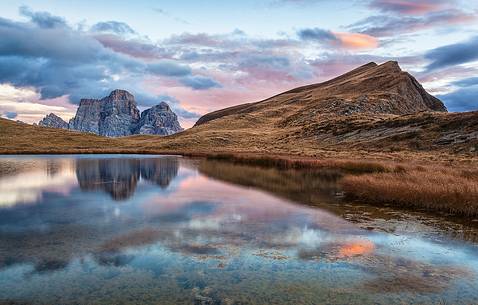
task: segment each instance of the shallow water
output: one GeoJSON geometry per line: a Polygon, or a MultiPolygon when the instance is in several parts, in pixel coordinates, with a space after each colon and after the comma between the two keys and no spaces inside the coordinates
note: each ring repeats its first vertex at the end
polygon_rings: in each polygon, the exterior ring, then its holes
{"type": "Polygon", "coordinates": [[[0,158],[0,303],[17,304],[359,304],[478,304],[478,252],[475,223],[450,219],[446,216],[429,216],[419,211],[411,212],[347,203],[342,200],[337,182],[339,174],[332,172],[279,171],[168,156],[96,156],[9,156],[0,158]]]}

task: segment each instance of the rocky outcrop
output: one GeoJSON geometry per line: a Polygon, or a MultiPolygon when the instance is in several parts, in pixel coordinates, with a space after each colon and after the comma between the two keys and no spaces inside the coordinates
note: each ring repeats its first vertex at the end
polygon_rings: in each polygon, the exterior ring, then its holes
{"type": "Polygon", "coordinates": [[[70,121],[69,128],[73,130],[98,134],[103,136],[114,137],[127,136],[132,134],[139,120],[140,116],[134,96],[124,90],[113,90],[109,96],[100,100],[94,99],[82,99],[78,108],[76,116],[70,121]]]}
{"type": "Polygon", "coordinates": [[[63,120],[63,119],[52,113],[50,113],[38,123],[39,126],[46,127],[56,128],[63,129],[68,129],[68,123],[63,120]]]}
{"type": "Polygon", "coordinates": [[[81,99],[78,109],[74,118],[70,120],[69,125],[69,129],[84,132],[99,134],[100,115],[101,109],[101,104],[100,100],[94,99],[81,99]]]}
{"type": "Polygon", "coordinates": [[[99,135],[111,137],[118,137],[131,135],[135,134],[170,135],[183,130],[178,122],[176,114],[172,111],[167,103],[163,102],[149,109],[145,110],[141,116],[136,103],[134,96],[125,90],[113,90],[108,97],[100,99],[81,99],[75,118],[71,119],[68,125],[69,129],[84,132],[94,133],[99,135]]]}
{"type": "Polygon", "coordinates": [[[135,133],[140,134],[160,135],[164,136],[173,134],[179,132],[183,130],[180,125],[177,118],[176,114],[172,111],[167,103],[161,102],[160,104],[153,107],[144,111],[141,115],[140,120],[136,128],[135,133]]]}

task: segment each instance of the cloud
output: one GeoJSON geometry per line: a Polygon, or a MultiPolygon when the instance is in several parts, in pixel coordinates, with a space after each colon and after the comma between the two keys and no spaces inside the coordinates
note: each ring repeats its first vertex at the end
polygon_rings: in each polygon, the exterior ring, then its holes
{"type": "Polygon", "coordinates": [[[190,67],[186,65],[180,64],[174,61],[168,60],[164,60],[158,62],[152,63],[148,65],[148,70],[152,73],[157,75],[172,76],[177,77],[191,75],[192,71],[190,67]]]}
{"type": "Polygon", "coordinates": [[[478,110],[478,86],[474,86],[466,88],[460,89],[447,94],[441,95],[436,96],[443,101],[447,107],[449,111],[460,112],[467,111],[471,111],[478,110]]]}
{"type": "MultiPolygon", "coordinates": [[[[83,97],[100,97],[106,95],[113,88],[123,88],[138,94],[145,94],[142,84],[145,78],[149,76],[159,76],[167,78],[189,77],[179,83],[192,88],[205,90],[219,85],[214,79],[201,76],[195,77],[190,67],[170,59],[161,59],[152,62],[147,62],[137,57],[132,56],[131,46],[139,46],[138,42],[123,45],[123,52],[119,52],[110,46],[106,48],[104,40],[99,40],[97,35],[63,26],[58,26],[52,21],[64,19],[41,12],[40,16],[48,16],[50,22],[45,21],[46,17],[38,21],[38,14],[28,10],[29,14],[35,17],[36,22],[23,23],[0,18],[0,67],[0,83],[9,83],[17,87],[35,87],[40,93],[42,99],[51,99],[68,95],[72,103],[77,103],[83,97]]],[[[97,23],[97,30],[109,30],[123,32],[129,32],[130,27],[122,23],[109,21],[104,23],[97,23]]],[[[108,41],[118,41],[118,46],[127,41],[117,35],[108,34],[109,36],[100,35],[101,38],[116,36],[108,41]]],[[[161,58],[161,50],[151,45],[150,52],[161,58]]]]}
{"type": "Polygon", "coordinates": [[[238,65],[243,68],[249,67],[253,67],[257,68],[258,67],[271,68],[284,69],[290,67],[291,64],[289,58],[285,56],[277,56],[265,54],[253,54],[249,56],[245,56],[242,60],[239,61],[238,65]]]}
{"type": "Polygon", "coordinates": [[[180,106],[180,101],[177,99],[171,96],[165,94],[163,95],[158,96],[158,100],[164,101],[168,103],[169,105],[178,116],[187,119],[198,119],[201,115],[201,114],[191,111],[186,110],[180,106]]]}
{"type": "Polygon", "coordinates": [[[376,38],[369,35],[357,33],[352,33],[340,32],[334,34],[338,37],[343,47],[350,49],[368,49],[377,48],[379,44],[376,38]]]}
{"type": "Polygon", "coordinates": [[[184,45],[205,46],[214,47],[219,46],[225,41],[219,37],[214,35],[210,35],[206,33],[199,33],[195,34],[187,33],[183,33],[178,35],[173,35],[164,42],[169,44],[184,45]]]}
{"type": "Polygon", "coordinates": [[[378,47],[378,41],[376,38],[366,34],[357,33],[337,32],[335,33],[331,31],[318,28],[301,29],[297,33],[300,39],[307,41],[312,41],[335,47],[340,47],[348,49],[367,49],[374,48],[378,47]]]}
{"type": "Polygon", "coordinates": [[[127,24],[123,22],[113,21],[108,21],[104,22],[101,22],[97,23],[91,27],[91,31],[96,32],[105,32],[114,33],[120,35],[136,34],[136,32],[127,24]]]}
{"type": "Polygon", "coordinates": [[[467,87],[471,86],[478,85],[478,77],[471,77],[469,78],[468,78],[453,82],[452,84],[459,87],[467,87]]]}
{"type": "Polygon", "coordinates": [[[404,14],[423,14],[440,10],[446,7],[446,3],[454,2],[449,0],[448,1],[442,0],[374,0],[370,2],[370,7],[375,8],[385,12],[390,12],[404,14]]]}
{"type": "Polygon", "coordinates": [[[0,113],[15,113],[18,115],[14,118],[29,122],[37,122],[47,114],[53,112],[65,119],[71,118],[74,112],[75,107],[62,98],[51,100],[47,100],[39,101],[39,94],[32,88],[17,88],[8,84],[0,84],[0,113]]]}
{"type": "Polygon", "coordinates": [[[470,62],[478,60],[478,35],[469,40],[462,42],[444,46],[429,51],[425,54],[425,58],[432,62],[425,68],[429,71],[439,69],[453,65],[456,65],[470,62]]]}
{"type": "Polygon", "coordinates": [[[94,38],[99,42],[105,47],[115,52],[119,53],[140,59],[150,59],[171,58],[175,54],[160,46],[151,43],[151,42],[134,38],[136,39],[126,39],[122,36],[102,33],[94,35],[94,38]]]}
{"type": "Polygon", "coordinates": [[[20,6],[19,11],[20,15],[30,18],[31,22],[37,25],[42,28],[50,28],[65,27],[66,23],[64,19],[58,16],[54,16],[47,12],[33,12],[29,7],[25,6],[20,6]]]}
{"type": "Polygon", "coordinates": [[[211,78],[199,75],[195,75],[197,76],[189,76],[181,78],[180,82],[185,85],[194,89],[195,90],[205,90],[213,88],[219,88],[223,87],[219,83],[212,79],[211,78]]]}
{"type": "Polygon", "coordinates": [[[472,23],[478,20],[476,13],[469,13],[454,9],[449,9],[449,10],[434,12],[421,16],[383,15],[371,16],[361,20],[346,27],[349,31],[370,35],[376,37],[395,37],[399,34],[415,32],[439,27],[450,26],[472,23]]]}
{"type": "Polygon", "coordinates": [[[336,41],[339,39],[330,31],[318,28],[310,28],[308,29],[303,29],[298,31],[298,35],[300,39],[305,40],[319,41],[320,42],[336,41]]]}

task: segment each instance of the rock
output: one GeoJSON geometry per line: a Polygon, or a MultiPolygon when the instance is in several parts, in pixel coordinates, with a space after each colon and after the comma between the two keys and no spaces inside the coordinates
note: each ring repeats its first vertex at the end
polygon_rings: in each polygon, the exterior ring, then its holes
{"type": "Polygon", "coordinates": [[[141,115],[140,120],[136,128],[135,133],[140,134],[160,135],[164,136],[173,134],[179,132],[183,130],[178,121],[176,114],[172,111],[167,103],[161,102],[160,104],[153,107],[144,111],[141,115]]]}
{"type": "Polygon", "coordinates": [[[39,126],[46,127],[56,128],[63,129],[68,129],[68,123],[63,120],[63,119],[52,113],[50,113],[38,123],[39,126]]]}
{"type": "Polygon", "coordinates": [[[84,132],[88,132],[110,137],[117,137],[126,136],[134,134],[143,134],[160,135],[164,136],[173,134],[183,130],[178,121],[176,114],[172,111],[167,103],[163,102],[149,109],[145,110],[141,116],[136,104],[134,96],[127,91],[118,89],[111,92],[109,96],[101,99],[82,99],[79,106],[75,117],[69,122],[69,129],[84,132]]]}
{"type": "Polygon", "coordinates": [[[70,121],[69,128],[74,130],[93,133],[104,136],[113,137],[127,136],[132,134],[139,120],[140,114],[133,95],[124,90],[115,90],[107,97],[100,100],[96,99],[82,99],[75,117],[70,121]]]}
{"type": "Polygon", "coordinates": [[[131,135],[140,118],[140,113],[136,105],[136,102],[133,95],[126,91],[122,90],[114,90],[109,96],[101,100],[101,108],[99,130],[99,135],[114,137],[131,135]]]}
{"type": "Polygon", "coordinates": [[[81,99],[78,109],[74,118],[70,120],[69,125],[69,129],[84,132],[99,134],[99,130],[101,107],[101,101],[96,99],[81,99]]]}

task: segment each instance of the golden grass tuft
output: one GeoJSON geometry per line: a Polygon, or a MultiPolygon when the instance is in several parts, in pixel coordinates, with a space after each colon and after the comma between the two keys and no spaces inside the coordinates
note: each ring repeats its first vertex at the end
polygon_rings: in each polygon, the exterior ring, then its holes
{"type": "Polygon", "coordinates": [[[370,203],[381,204],[386,203],[405,207],[422,208],[428,211],[444,212],[468,216],[478,216],[478,176],[476,172],[442,167],[434,167],[424,168],[415,169],[403,169],[397,172],[366,174],[359,176],[345,176],[341,182],[343,189],[348,197],[370,203]]]}

